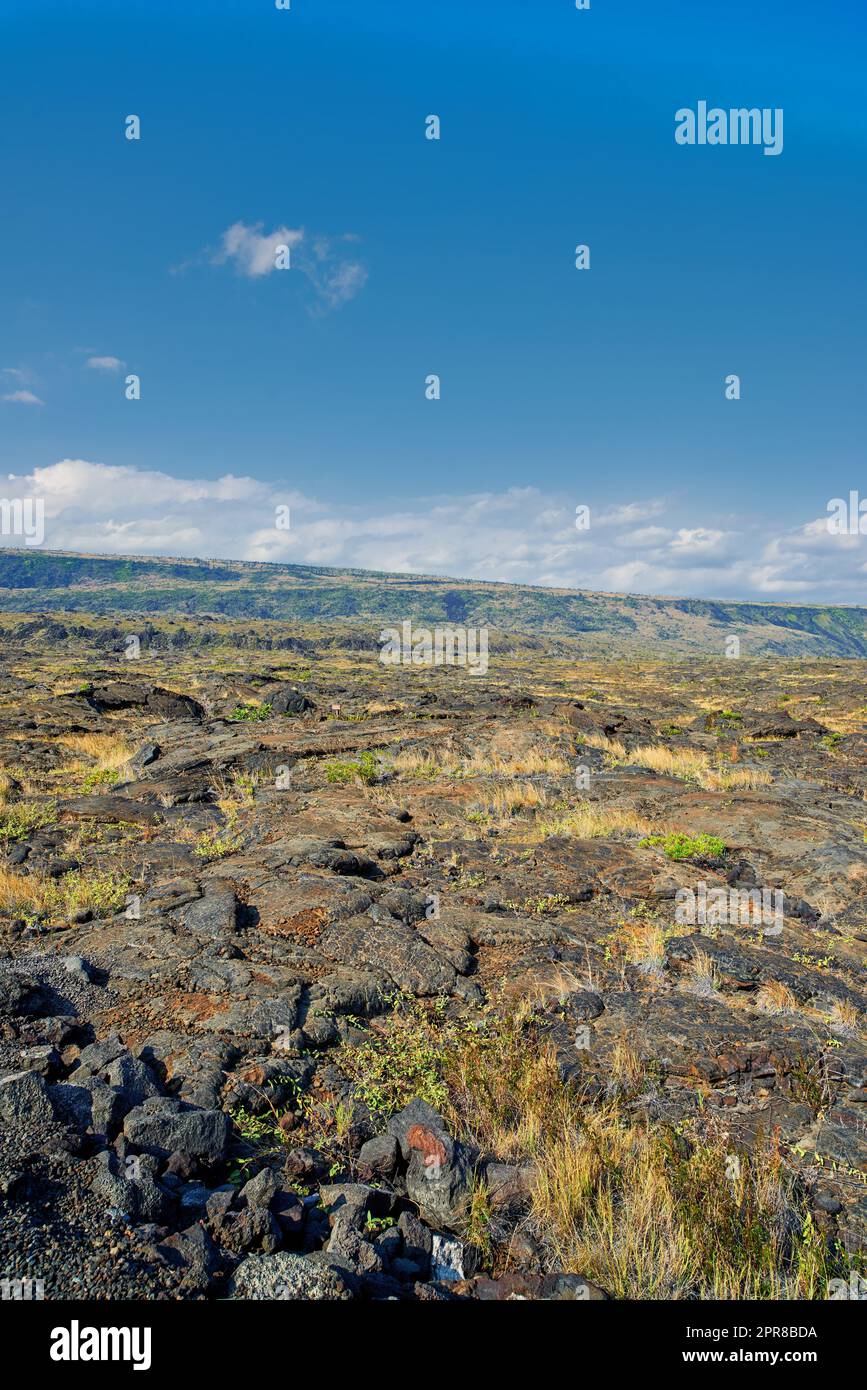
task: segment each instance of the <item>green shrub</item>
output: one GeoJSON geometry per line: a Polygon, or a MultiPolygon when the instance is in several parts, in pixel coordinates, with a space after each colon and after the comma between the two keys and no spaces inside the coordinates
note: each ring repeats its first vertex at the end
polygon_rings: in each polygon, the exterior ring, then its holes
{"type": "Polygon", "coordinates": [[[229,714],[228,719],[233,722],[241,722],[246,721],[253,722],[267,719],[271,713],[271,703],[265,703],[259,704],[250,702],[242,702],[237,705],[233,711],[229,714]]]}
{"type": "Polygon", "coordinates": [[[19,840],[25,838],[35,830],[54,825],[57,820],[57,808],[54,802],[37,803],[31,802],[18,802],[0,809],[0,840],[19,840]]]}
{"type": "Polygon", "coordinates": [[[642,845],[659,846],[670,860],[680,861],[698,858],[707,859],[718,859],[723,857],[726,851],[725,843],[717,836],[703,834],[693,837],[681,832],[673,832],[666,835],[656,834],[647,837],[638,842],[642,845]]]}
{"type": "Polygon", "coordinates": [[[325,764],[326,779],[329,783],[346,784],[359,781],[365,785],[373,785],[377,780],[377,770],[375,757],[371,752],[367,751],[361,753],[356,760],[342,761],[336,761],[325,764]]]}
{"type": "Polygon", "coordinates": [[[119,781],[120,775],[116,769],[99,769],[88,772],[82,780],[81,787],[82,791],[86,793],[99,786],[115,785],[119,781]]]}
{"type": "Polygon", "coordinates": [[[428,1014],[415,1000],[400,998],[391,1013],[370,1028],[368,1038],[358,1045],[343,1044],[337,1055],[338,1066],[353,1083],[356,1096],[367,1105],[372,1114],[384,1118],[399,1110],[417,1096],[439,1110],[447,1104],[449,1094],[443,1078],[444,1051],[443,1040],[433,1028],[428,1014]]]}

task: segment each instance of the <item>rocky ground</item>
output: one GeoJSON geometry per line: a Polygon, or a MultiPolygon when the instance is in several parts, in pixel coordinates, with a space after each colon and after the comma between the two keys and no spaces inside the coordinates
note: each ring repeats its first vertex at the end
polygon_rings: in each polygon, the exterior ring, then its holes
{"type": "Polygon", "coordinates": [[[527,1298],[827,1296],[828,1281],[860,1268],[867,1237],[867,1052],[864,1015],[867,938],[867,746],[863,663],[568,662],[553,654],[492,651],[489,673],[382,667],[371,643],[250,650],[242,628],[218,645],[142,645],[137,659],[38,619],[6,633],[0,678],[0,1116],[0,1277],[43,1281],[46,1298],[527,1298]],[[700,886],[781,891],[782,930],[754,920],[681,923],[675,893],[700,886]]]}

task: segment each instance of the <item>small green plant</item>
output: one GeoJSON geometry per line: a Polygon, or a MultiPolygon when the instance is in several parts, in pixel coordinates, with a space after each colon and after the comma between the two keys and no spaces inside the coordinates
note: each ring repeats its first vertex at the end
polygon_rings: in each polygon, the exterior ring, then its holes
{"type": "Polygon", "coordinates": [[[836,748],[843,738],[842,734],[835,732],[831,732],[821,739],[822,745],[830,751],[836,748]]]}
{"type": "Polygon", "coordinates": [[[725,843],[717,836],[703,834],[693,837],[681,832],[672,832],[666,835],[657,834],[646,837],[639,842],[642,846],[660,846],[668,859],[678,861],[696,859],[718,859],[723,857],[726,851],[725,843]]]}
{"type": "Polygon", "coordinates": [[[227,718],[232,722],[252,722],[265,720],[271,715],[271,703],[240,702],[227,718]]]}
{"type": "Polygon", "coordinates": [[[18,802],[0,809],[0,840],[10,840],[15,841],[25,838],[34,831],[56,824],[57,818],[57,808],[54,802],[37,803],[31,802],[18,802]]]}
{"type": "Polygon", "coordinates": [[[505,902],[504,906],[511,910],[539,916],[567,911],[573,906],[572,902],[565,894],[549,894],[536,899],[530,897],[526,898],[520,903],[509,901],[505,902]]]}
{"type": "Polygon", "coordinates": [[[128,876],[111,872],[103,873],[88,873],[76,870],[47,885],[44,910],[50,918],[58,921],[72,917],[83,910],[90,910],[96,918],[114,915],[125,905],[131,882],[128,876]]]}
{"type": "Polygon", "coordinates": [[[228,1180],[233,1186],[240,1187],[244,1185],[251,1176],[250,1170],[259,1161],[254,1154],[236,1159],[231,1166],[228,1176],[228,1180]]]}
{"type": "MultiPolygon", "coordinates": [[[[369,1029],[369,1037],[357,1046],[343,1045],[338,1052],[338,1064],[353,1084],[358,1097],[374,1115],[384,1119],[418,1096],[440,1110],[448,1101],[448,1090],[443,1079],[443,1047],[429,1015],[417,1001],[399,996],[391,1013],[369,1029]]],[[[441,1013],[446,1001],[439,1001],[434,1009],[441,1013]]]]}
{"type": "Polygon", "coordinates": [[[364,751],[356,759],[347,761],[334,761],[327,764],[325,769],[327,782],[334,784],[347,784],[358,781],[365,785],[373,785],[377,780],[377,769],[376,760],[373,753],[369,751],[364,751]]]}
{"type": "Polygon", "coordinates": [[[235,820],[230,816],[225,827],[203,832],[199,836],[195,842],[194,851],[197,856],[207,861],[219,860],[239,851],[243,844],[243,838],[240,833],[234,833],[235,820]]]}
{"type": "Polygon", "coordinates": [[[470,1184],[469,1202],[466,1219],[466,1239],[480,1252],[483,1265],[489,1266],[492,1258],[491,1224],[493,1215],[491,1202],[487,1184],[475,1175],[470,1184]]]}
{"type": "Polygon", "coordinates": [[[435,780],[439,775],[441,770],[438,764],[432,760],[428,760],[417,765],[408,775],[417,778],[425,780],[435,780]]]}
{"type": "Polygon", "coordinates": [[[292,1103],[277,1105],[269,1091],[273,1086],[290,1087],[295,1105],[299,1103],[301,1096],[300,1087],[295,1078],[288,1076],[277,1076],[269,1079],[263,1087],[253,1087],[264,1103],[265,1109],[257,1114],[243,1105],[230,1107],[229,1114],[236,1132],[241,1140],[256,1151],[254,1157],[265,1158],[292,1144],[289,1133],[280,1122],[293,1111],[292,1103]]]}
{"type": "Polygon", "coordinates": [[[232,785],[233,789],[241,800],[250,801],[254,800],[259,781],[257,773],[248,773],[242,770],[238,770],[233,774],[232,785]]]}
{"type": "Polygon", "coordinates": [[[81,790],[86,793],[97,787],[116,784],[120,778],[119,772],[115,769],[97,769],[86,774],[81,783],[81,790]]]}
{"type": "Polygon", "coordinates": [[[365,1226],[366,1231],[371,1234],[376,1235],[394,1226],[396,1221],[391,1217],[375,1218],[369,1210],[366,1215],[365,1226]]]}

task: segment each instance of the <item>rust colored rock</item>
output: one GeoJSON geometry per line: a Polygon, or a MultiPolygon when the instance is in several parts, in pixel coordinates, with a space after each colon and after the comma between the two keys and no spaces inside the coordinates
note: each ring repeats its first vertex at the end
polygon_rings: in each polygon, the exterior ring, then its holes
{"type": "Polygon", "coordinates": [[[440,1138],[430,1129],[417,1123],[408,1130],[407,1141],[409,1148],[420,1152],[426,1163],[433,1161],[443,1165],[446,1161],[446,1151],[440,1138]]]}

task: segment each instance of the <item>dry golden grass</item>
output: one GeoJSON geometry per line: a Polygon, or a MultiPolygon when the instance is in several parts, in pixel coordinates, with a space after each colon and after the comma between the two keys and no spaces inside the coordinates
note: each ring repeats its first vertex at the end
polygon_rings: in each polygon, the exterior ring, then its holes
{"type": "Polygon", "coordinates": [[[53,885],[52,881],[43,879],[35,875],[23,876],[0,867],[0,910],[16,916],[44,910],[48,901],[48,891],[53,885]]]}
{"type": "Polygon", "coordinates": [[[465,777],[492,775],[516,776],[537,774],[562,775],[570,771],[570,762],[561,755],[549,753],[534,747],[506,757],[494,752],[485,753],[478,750],[470,759],[466,758],[448,768],[451,775],[465,777]]]}
{"type": "Polygon", "coordinates": [[[400,713],[405,709],[405,705],[400,702],[391,702],[379,700],[373,700],[368,702],[365,708],[365,712],[369,715],[373,716],[378,715],[395,715],[400,713]]]}
{"type": "Polygon", "coordinates": [[[116,912],[123,906],[129,882],[125,876],[111,873],[87,874],[80,872],[69,873],[58,880],[51,880],[37,874],[21,875],[0,867],[0,911],[19,917],[44,916],[54,922],[63,922],[88,909],[99,915],[116,912]]]}
{"type": "MultiPolygon", "coordinates": [[[[570,967],[558,963],[542,976],[535,975],[533,985],[525,1000],[531,1005],[537,1004],[546,1005],[552,1003],[562,1004],[569,996],[585,987],[580,978],[570,967]]],[[[592,989],[592,983],[585,986],[592,989]]]]}
{"type": "Polygon", "coordinates": [[[406,776],[432,779],[439,776],[461,779],[528,776],[541,774],[560,776],[569,772],[571,767],[569,760],[561,754],[547,752],[537,746],[505,756],[493,750],[478,750],[468,757],[459,752],[450,741],[437,747],[436,758],[429,752],[407,750],[396,755],[390,764],[392,771],[406,776]]]}
{"type": "Polygon", "coordinates": [[[689,986],[695,993],[702,997],[709,997],[718,991],[720,981],[716,964],[712,957],[700,949],[696,949],[689,963],[686,974],[689,986]]]}
{"type": "Polygon", "coordinates": [[[617,761],[628,761],[629,757],[626,747],[621,741],[609,738],[603,734],[589,733],[581,736],[581,744],[601,751],[617,761]]]}
{"type": "MultiPolygon", "coordinates": [[[[447,1053],[445,1067],[449,1098],[447,1107],[456,1130],[479,1147],[506,1162],[538,1154],[551,1119],[559,1110],[565,1123],[569,1106],[560,1083],[553,1056],[546,1048],[519,1055],[521,1022],[517,1021],[504,1039],[498,1039],[498,1059],[493,1060],[486,1037],[470,1038],[447,1053]]],[[[524,1006],[523,1017],[529,1013],[529,1007],[524,1006]]]]}
{"type": "Polygon", "coordinates": [[[797,1011],[799,1006],[795,995],[785,983],[775,980],[770,980],[762,985],[756,996],[756,1005],[761,1011],[772,1015],[792,1013],[797,1011]]]}
{"type": "Polygon", "coordinates": [[[763,769],[745,766],[710,770],[702,776],[702,785],[709,790],[731,790],[735,789],[748,790],[760,789],[773,783],[773,776],[763,769]]]}
{"type": "Polygon", "coordinates": [[[430,753],[408,750],[395,755],[390,763],[391,770],[399,775],[432,779],[441,775],[444,770],[441,764],[431,757],[430,753]]]}
{"type": "Polygon", "coordinates": [[[705,751],[686,748],[671,748],[661,745],[642,745],[633,750],[629,757],[629,761],[663,774],[685,779],[697,779],[707,771],[710,763],[710,756],[705,751]]]}
{"type": "Polygon", "coordinates": [[[124,741],[114,733],[85,733],[64,735],[57,739],[57,743],[80,755],[105,762],[110,760],[116,765],[128,760],[130,750],[124,741]]]}
{"type": "Polygon", "coordinates": [[[548,796],[544,789],[531,782],[515,781],[493,787],[487,797],[486,802],[492,817],[500,819],[510,817],[518,813],[537,810],[548,804],[548,796]]]}
{"type": "Polygon", "coordinates": [[[752,789],[767,786],[774,780],[768,770],[749,767],[714,767],[709,754],[702,749],[682,748],[671,748],[661,745],[640,745],[619,761],[626,761],[665,775],[698,782],[709,790],[752,789]]]}
{"type": "Polygon", "coordinates": [[[60,771],[72,773],[82,771],[118,771],[127,765],[134,751],[122,736],[112,733],[89,733],[85,734],[64,735],[57,739],[57,743],[77,756],[74,761],[64,766],[60,771]]]}
{"type": "Polygon", "coordinates": [[[646,1069],[645,1064],[638,1050],[625,1034],[621,1034],[616,1040],[608,1064],[608,1074],[610,1082],[615,1090],[631,1095],[636,1094],[644,1087],[646,1080],[646,1069]]]}
{"type": "Polygon", "coordinates": [[[615,941],[628,963],[638,967],[642,972],[650,975],[659,976],[664,972],[666,937],[664,928],[657,922],[630,919],[619,924],[615,934],[615,941]]]}
{"type": "Polygon", "coordinates": [[[863,1025],[863,1018],[857,1007],[849,1001],[841,1000],[835,1000],[833,1007],[829,1026],[832,1032],[840,1036],[853,1037],[859,1034],[863,1025]]]}
{"type": "MultiPolygon", "coordinates": [[[[532,1165],[530,1227],[550,1253],[548,1267],[579,1273],[618,1299],[822,1298],[829,1278],[838,1272],[829,1246],[811,1223],[805,1199],[786,1167],[783,1151],[770,1141],[750,1157],[731,1154],[725,1134],[705,1122],[688,1134],[689,1145],[634,1104],[654,1088],[635,1046],[624,1036],[606,1059],[610,1098],[594,1105],[579,1088],[562,1084],[553,1052],[536,1030],[532,1007],[528,1002],[510,1018],[490,1013],[469,1029],[453,1028],[411,1003],[407,1017],[384,1019],[366,1057],[373,1070],[360,1084],[387,1089],[392,1110],[419,1093],[441,1110],[452,1133],[487,1154],[532,1165]]],[[[357,1083],[359,1049],[350,1049],[350,1073],[357,1083]]],[[[491,1235],[483,1211],[478,1222],[491,1235]]]]}
{"type": "Polygon", "coordinates": [[[579,1125],[561,1130],[543,1146],[536,1183],[534,1213],[552,1241],[562,1268],[582,1273],[617,1298],[648,1299],[785,1297],[820,1298],[828,1269],[822,1240],[805,1219],[796,1237],[797,1260],[792,1259],[794,1217],[791,1184],[779,1150],[771,1146],[751,1160],[744,1158],[734,1168],[723,1146],[696,1146],[688,1156],[674,1158],[670,1144],[654,1128],[626,1121],[616,1107],[582,1115],[579,1125]]]}
{"type": "Polygon", "coordinates": [[[565,835],[580,839],[605,838],[632,835],[645,836],[665,828],[629,808],[610,807],[594,804],[584,804],[559,819],[535,824],[534,838],[565,835]]]}

